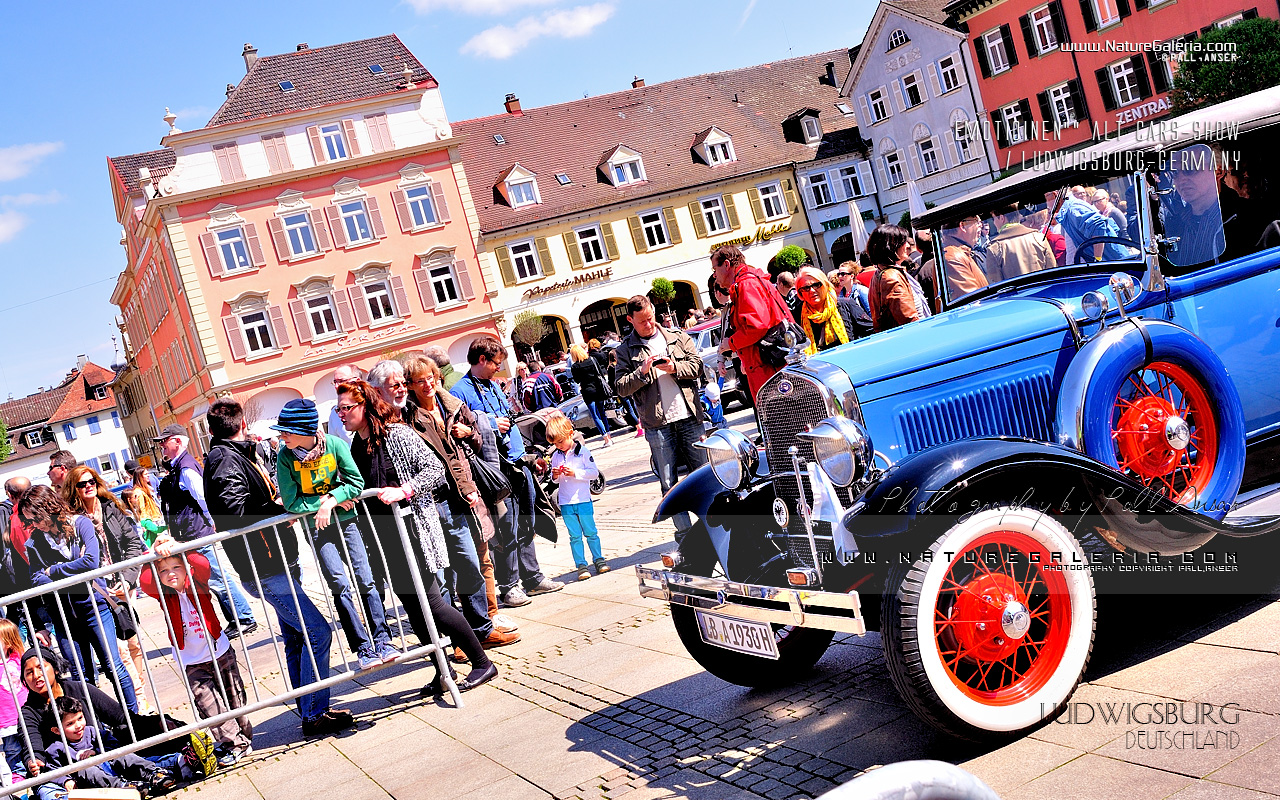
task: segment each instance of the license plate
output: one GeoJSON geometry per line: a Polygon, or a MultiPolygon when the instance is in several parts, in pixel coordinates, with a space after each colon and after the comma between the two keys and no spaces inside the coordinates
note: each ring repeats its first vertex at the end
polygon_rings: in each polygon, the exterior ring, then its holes
{"type": "Polygon", "coordinates": [[[732,618],[701,611],[696,611],[701,637],[708,644],[730,650],[776,660],[779,656],[773,631],[769,624],[732,618]]]}

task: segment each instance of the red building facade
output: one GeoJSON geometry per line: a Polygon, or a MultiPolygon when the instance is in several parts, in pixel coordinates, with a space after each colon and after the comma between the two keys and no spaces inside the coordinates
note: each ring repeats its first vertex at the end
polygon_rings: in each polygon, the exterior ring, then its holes
{"type": "Polygon", "coordinates": [[[968,43],[980,73],[979,88],[989,129],[1002,169],[1028,166],[1036,156],[1087,142],[1098,131],[1108,136],[1171,115],[1168,93],[1178,64],[1168,54],[1203,32],[1257,16],[1279,17],[1280,10],[1271,0],[999,0],[957,0],[946,7],[968,30],[968,43]]]}

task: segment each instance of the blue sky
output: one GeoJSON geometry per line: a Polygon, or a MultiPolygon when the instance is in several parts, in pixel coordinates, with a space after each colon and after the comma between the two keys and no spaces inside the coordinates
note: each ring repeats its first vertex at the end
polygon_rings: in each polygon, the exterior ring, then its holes
{"type": "Polygon", "coordinates": [[[0,71],[8,77],[0,134],[0,271],[5,289],[0,295],[0,399],[23,396],[59,381],[82,352],[104,367],[114,362],[111,292],[125,261],[107,179],[106,157],[154,149],[168,128],[162,120],[166,106],[176,111],[181,129],[202,127],[224,98],[225,85],[243,77],[242,46],[251,41],[263,55],[292,51],[300,41],[319,46],[396,32],[438,79],[451,120],[500,113],[504,94],[515,91],[526,108],[624,89],[636,74],[650,83],[858,44],[874,10],[873,0],[802,4],[773,0],[707,0],[697,3],[645,0],[365,0],[359,3],[316,0],[306,3],[228,0],[214,5],[143,2],[23,3],[7,8],[0,71]]]}

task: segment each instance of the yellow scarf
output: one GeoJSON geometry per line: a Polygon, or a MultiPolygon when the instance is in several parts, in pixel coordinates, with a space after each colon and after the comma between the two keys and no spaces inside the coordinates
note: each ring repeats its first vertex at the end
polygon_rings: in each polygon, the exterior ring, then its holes
{"type": "Polygon", "coordinates": [[[824,336],[823,341],[829,348],[835,342],[842,344],[849,342],[849,337],[837,308],[837,303],[833,292],[828,289],[825,293],[826,297],[825,304],[822,309],[815,313],[803,313],[802,318],[803,326],[808,337],[809,342],[805,350],[806,355],[813,355],[817,353],[817,346],[814,331],[814,325],[822,325],[824,336]]]}

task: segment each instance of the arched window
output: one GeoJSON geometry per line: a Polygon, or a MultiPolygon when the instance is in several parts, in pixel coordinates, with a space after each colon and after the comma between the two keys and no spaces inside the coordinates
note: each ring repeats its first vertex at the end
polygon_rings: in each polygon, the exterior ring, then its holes
{"type": "Polygon", "coordinates": [[[894,49],[911,41],[903,29],[897,29],[891,32],[888,41],[888,50],[894,49]]]}

